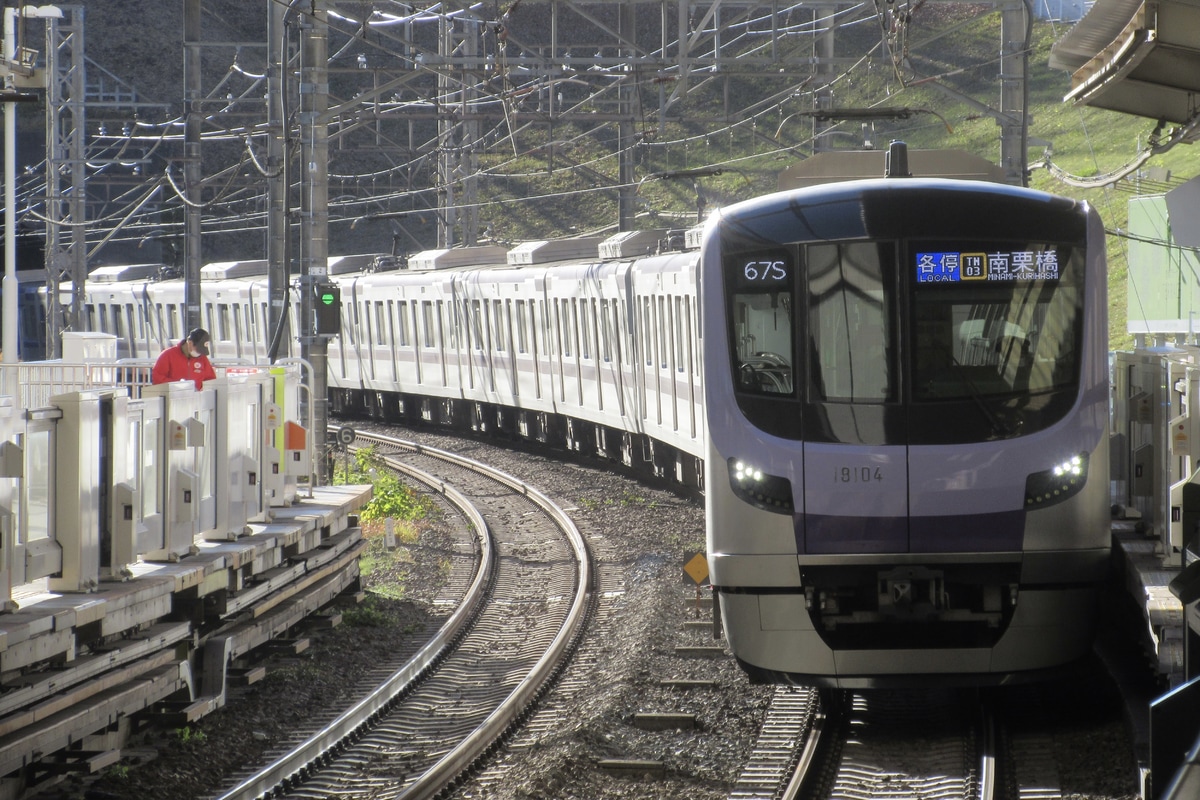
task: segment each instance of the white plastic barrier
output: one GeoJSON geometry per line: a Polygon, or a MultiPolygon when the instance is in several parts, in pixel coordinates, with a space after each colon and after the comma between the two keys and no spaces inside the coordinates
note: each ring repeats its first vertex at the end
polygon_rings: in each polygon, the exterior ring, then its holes
{"type": "Polygon", "coordinates": [[[189,381],[143,387],[143,399],[163,398],[163,424],[158,446],[161,468],[159,477],[161,524],[163,535],[162,548],[145,554],[148,560],[176,560],[194,551],[196,538],[216,528],[216,501],[214,495],[214,437],[215,393],[211,391],[197,391],[189,381]]]}
{"type": "Polygon", "coordinates": [[[7,611],[16,607],[12,600],[12,591],[15,584],[13,559],[19,534],[19,509],[18,502],[23,471],[23,454],[17,440],[18,419],[11,397],[0,396],[0,610],[7,611]]]}
{"type": "Polygon", "coordinates": [[[216,394],[216,465],[222,476],[216,487],[218,512],[215,528],[205,536],[214,540],[233,540],[244,533],[248,522],[262,520],[267,501],[264,468],[270,469],[270,463],[265,460],[268,442],[264,406],[274,401],[274,378],[267,371],[256,371],[228,372],[226,376],[205,384],[206,389],[211,386],[216,394]]]}
{"type": "Polygon", "coordinates": [[[51,530],[47,538],[60,551],[60,570],[49,581],[49,590],[64,592],[90,591],[99,584],[101,555],[100,550],[101,454],[104,446],[100,419],[101,397],[99,391],[85,391],[53,396],[50,403],[61,412],[54,432],[51,530]]]}

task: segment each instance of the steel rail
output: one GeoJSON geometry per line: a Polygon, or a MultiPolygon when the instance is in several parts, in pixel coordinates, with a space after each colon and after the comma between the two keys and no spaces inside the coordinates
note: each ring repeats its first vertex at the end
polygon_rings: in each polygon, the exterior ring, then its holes
{"type": "Polygon", "coordinates": [[[475,530],[480,552],[479,564],[474,578],[462,602],[431,639],[402,667],[377,688],[329,724],[280,758],[219,796],[215,800],[244,800],[269,797],[280,787],[301,777],[312,765],[326,758],[421,678],[447,651],[470,623],[486,595],[495,560],[494,550],[486,522],[466,497],[437,478],[404,464],[401,471],[439,491],[466,516],[475,530]]]}
{"type": "MultiPolygon", "coordinates": [[[[593,580],[591,563],[583,536],[563,510],[542,493],[510,475],[463,456],[415,443],[367,433],[356,436],[369,442],[436,458],[488,477],[537,503],[564,533],[576,555],[579,572],[573,604],[551,645],[507,699],[466,738],[395,796],[412,800],[435,797],[456,776],[480,758],[520,717],[553,676],[576,641],[587,619],[593,580]]],[[[487,591],[485,577],[492,574],[494,555],[487,524],[466,498],[441,479],[384,455],[387,464],[438,490],[464,511],[479,536],[483,555],[474,582],[464,601],[438,633],[402,668],[377,689],[301,745],[215,800],[245,800],[270,797],[281,787],[300,781],[313,765],[326,760],[404,692],[437,662],[469,623],[487,591]]]]}
{"type": "Polygon", "coordinates": [[[544,654],[503,703],[472,733],[438,762],[396,796],[405,800],[422,800],[436,796],[453,778],[467,769],[516,721],[542,690],[571,649],[586,622],[593,580],[591,562],[584,537],[567,514],[547,496],[516,478],[466,457],[411,442],[388,440],[388,444],[413,452],[430,455],[477,472],[481,472],[529,498],[543,509],[565,533],[576,555],[579,568],[575,597],[561,628],[544,654]]]}

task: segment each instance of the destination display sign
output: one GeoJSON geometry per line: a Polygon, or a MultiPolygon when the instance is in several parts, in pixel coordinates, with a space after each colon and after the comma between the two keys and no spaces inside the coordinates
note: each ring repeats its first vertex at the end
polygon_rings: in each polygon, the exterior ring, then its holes
{"type": "Polygon", "coordinates": [[[916,252],[915,275],[918,283],[955,283],[975,281],[986,282],[1004,282],[1046,280],[1059,280],[1060,268],[1057,249],[1043,249],[1039,250],[1010,250],[969,252],[965,251],[916,252]]]}
{"type": "Polygon", "coordinates": [[[792,284],[793,268],[791,254],[783,250],[759,252],[736,259],[729,260],[727,264],[733,273],[734,285],[738,290],[789,290],[792,284]]]}

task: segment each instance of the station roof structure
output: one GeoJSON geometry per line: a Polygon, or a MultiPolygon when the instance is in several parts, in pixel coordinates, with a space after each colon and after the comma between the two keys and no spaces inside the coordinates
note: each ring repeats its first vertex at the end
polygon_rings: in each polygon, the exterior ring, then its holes
{"type": "Polygon", "coordinates": [[[1200,110],[1200,0],[1098,0],[1085,16],[1052,48],[1049,65],[1072,73],[1072,87],[1064,100],[1181,125],[1193,121],[1200,110]]]}

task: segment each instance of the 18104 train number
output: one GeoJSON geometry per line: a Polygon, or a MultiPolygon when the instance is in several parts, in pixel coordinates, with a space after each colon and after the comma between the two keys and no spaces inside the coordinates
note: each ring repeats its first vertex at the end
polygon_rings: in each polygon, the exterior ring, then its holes
{"type": "Polygon", "coordinates": [[[856,467],[843,466],[834,469],[834,483],[860,483],[883,482],[884,474],[881,467],[875,466],[866,466],[856,467]]]}

